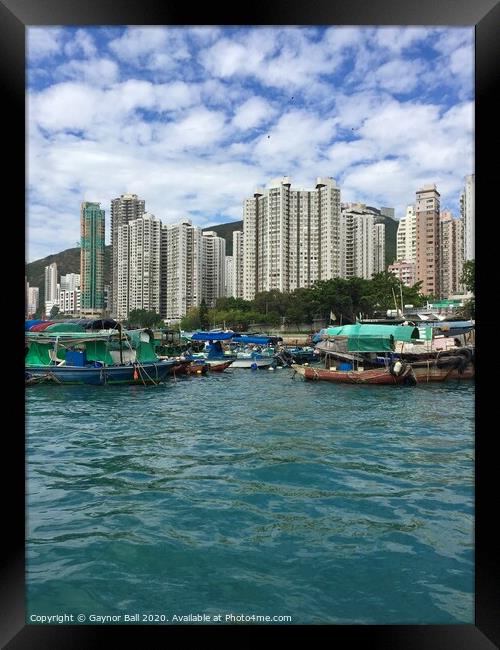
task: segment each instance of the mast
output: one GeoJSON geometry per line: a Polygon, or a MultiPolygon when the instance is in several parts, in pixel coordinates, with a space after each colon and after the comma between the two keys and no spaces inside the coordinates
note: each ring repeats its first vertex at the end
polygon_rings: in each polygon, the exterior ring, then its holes
{"type": "Polygon", "coordinates": [[[121,323],[118,323],[119,333],[119,342],[120,360],[120,364],[123,365],[123,351],[122,332],[122,327],[121,323]]]}

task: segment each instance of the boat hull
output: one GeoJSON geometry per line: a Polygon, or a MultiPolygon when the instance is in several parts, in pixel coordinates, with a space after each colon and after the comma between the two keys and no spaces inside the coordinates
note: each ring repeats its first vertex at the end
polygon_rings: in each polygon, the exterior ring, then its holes
{"type": "Polygon", "coordinates": [[[233,362],[232,360],[228,361],[220,362],[215,362],[213,361],[208,363],[209,369],[212,372],[222,372],[229,367],[232,366],[233,362]]]}
{"type": "Polygon", "coordinates": [[[475,375],[475,368],[473,364],[469,364],[461,371],[456,368],[439,368],[434,363],[422,365],[412,364],[413,371],[418,383],[441,382],[448,381],[467,380],[474,379],[475,375]]]}
{"type": "Polygon", "coordinates": [[[135,384],[142,385],[157,384],[165,380],[172,372],[176,364],[168,361],[162,361],[155,363],[145,363],[121,366],[91,367],[63,366],[29,366],[25,368],[26,385],[33,385],[42,383],[100,385],[115,384],[135,384]]]}
{"type": "Polygon", "coordinates": [[[357,371],[352,370],[346,371],[323,369],[319,369],[292,364],[293,369],[306,380],[320,380],[335,383],[355,384],[388,385],[415,384],[415,382],[410,373],[397,376],[391,373],[388,368],[380,368],[357,371]]]}
{"type": "Polygon", "coordinates": [[[273,357],[267,358],[260,358],[236,359],[232,364],[231,368],[240,368],[251,369],[255,367],[259,369],[268,368],[276,363],[273,357]]]}

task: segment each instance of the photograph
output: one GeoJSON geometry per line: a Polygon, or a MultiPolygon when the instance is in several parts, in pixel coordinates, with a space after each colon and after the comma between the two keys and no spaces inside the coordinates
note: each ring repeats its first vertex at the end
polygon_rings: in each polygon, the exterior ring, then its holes
{"type": "MultiPolygon", "coordinates": [[[[25,467],[24,630],[37,634],[86,629],[246,626],[328,626],[347,629],[387,628],[477,632],[478,598],[477,543],[475,196],[478,81],[477,28],[472,24],[283,24],[199,25],[72,22],[25,24],[25,467]]],[[[483,635],[481,648],[494,647],[483,635]]]]}

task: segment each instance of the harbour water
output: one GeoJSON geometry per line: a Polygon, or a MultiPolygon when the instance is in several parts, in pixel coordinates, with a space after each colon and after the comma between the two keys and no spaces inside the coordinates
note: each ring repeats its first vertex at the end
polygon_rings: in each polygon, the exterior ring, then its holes
{"type": "Polygon", "coordinates": [[[472,624],[474,620],[474,547],[473,543],[474,459],[474,381],[406,387],[333,385],[325,382],[304,382],[287,369],[272,371],[235,370],[216,375],[183,378],[157,387],[129,386],[37,386],[27,389],[27,621],[36,621],[37,616],[60,615],[103,616],[157,616],[143,623],[173,623],[173,616],[216,615],[272,616],[290,616],[290,624],[472,624]]]}

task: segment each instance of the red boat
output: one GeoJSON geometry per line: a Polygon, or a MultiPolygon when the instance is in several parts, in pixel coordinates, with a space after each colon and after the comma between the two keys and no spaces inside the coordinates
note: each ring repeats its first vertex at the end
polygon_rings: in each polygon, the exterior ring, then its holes
{"type": "Polygon", "coordinates": [[[306,380],[321,380],[339,383],[358,384],[389,385],[396,385],[400,384],[415,385],[416,381],[411,365],[403,362],[397,362],[387,367],[367,369],[349,370],[338,370],[334,368],[324,369],[318,369],[308,366],[293,364],[291,367],[306,380]]]}

